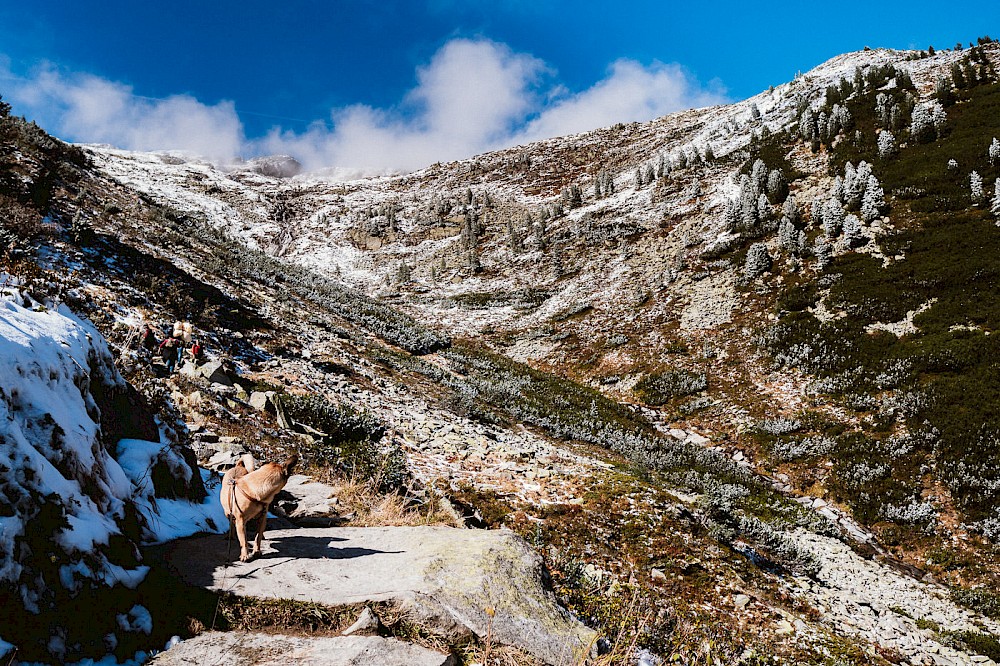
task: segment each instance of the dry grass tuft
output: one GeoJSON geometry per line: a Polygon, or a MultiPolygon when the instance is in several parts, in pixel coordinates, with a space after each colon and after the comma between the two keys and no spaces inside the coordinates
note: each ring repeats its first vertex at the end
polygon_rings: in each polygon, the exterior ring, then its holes
{"type": "Polygon", "coordinates": [[[322,480],[336,488],[336,495],[345,512],[354,516],[349,525],[361,527],[390,526],[439,526],[462,527],[453,511],[449,511],[447,507],[436,494],[429,492],[426,500],[421,503],[397,493],[383,494],[377,491],[377,481],[365,480],[358,478],[340,478],[328,471],[321,475],[322,480]]]}

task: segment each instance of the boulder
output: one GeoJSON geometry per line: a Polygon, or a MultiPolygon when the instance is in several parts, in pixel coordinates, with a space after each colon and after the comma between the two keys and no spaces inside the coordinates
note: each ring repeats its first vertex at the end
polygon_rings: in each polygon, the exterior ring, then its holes
{"type": "Polygon", "coordinates": [[[262,392],[255,391],[250,394],[248,403],[254,408],[259,411],[267,411],[273,414],[275,410],[273,402],[273,396],[276,394],[272,391],[262,392]]]}
{"type": "Polygon", "coordinates": [[[373,664],[384,666],[453,666],[456,662],[453,656],[401,641],[375,636],[309,637],[233,632],[206,632],[188,640],[183,641],[153,658],[149,663],[156,666],[188,666],[192,664],[212,664],[216,666],[283,666],[287,664],[308,664],[312,666],[367,666],[373,664]]]}
{"type": "Polygon", "coordinates": [[[233,380],[229,377],[225,370],[224,364],[220,361],[211,361],[197,366],[197,373],[213,384],[219,384],[229,387],[235,386],[233,380]]]}
{"type": "Polygon", "coordinates": [[[330,527],[341,523],[335,488],[327,484],[314,481],[308,476],[296,474],[290,477],[285,487],[275,499],[273,506],[296,524],[303,527],[330,527]]]}
{"type": "Polygon", "coordinates": [[[574,663],[595,644],[595,634],[558,605],[553,594],[544,587],[542,559],[520,537],[509,531],[468,530],[440,527],[379,527],[371,528],[321,528],[268,531],[261,555],[245,564],[228,560],[225,536],[215,535],[179,540],[165,547],[164,560],[177,576],[189,584],[243,596],[311,601],[334,607],[369,602],[388,601],[398,603],[418,625],[450,641],[456,641],[474,635],[483,639],[489,632],[494,642],[519,648],[545,663],[574,663]]]}

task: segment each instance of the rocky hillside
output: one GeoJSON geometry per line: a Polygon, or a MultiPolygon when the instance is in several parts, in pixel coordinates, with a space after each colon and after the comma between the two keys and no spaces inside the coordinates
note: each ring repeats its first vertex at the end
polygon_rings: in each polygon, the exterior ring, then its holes
{"type": "Polygon", "coordinates": [[[848,54],[744,102],[556,139],[390,178],[336,183],[285,169],[219,166],[181,156],[64,146],[18,118],[1,118],[0,191],[4,213],[4,270],[41,293],[68,294],[109,340],[126,377],[161,411],[163,421],[206,458],[239,446],[267,459],[296,448],[316,473],[368,479],[369,487],[401,497],[424,519],[445,505],[467,526],[514,529],[542,554],[561,602],[608,638],[609,661],[672,659],[680,663],[984,663],[1000,658],[995,540],[1000,522],[994,333],[999,304],[991,289],[999,234],[994,203],[1000,156],[998,45],[985,41],[976,48],[932,54],[879,50],[848,54]],[[191,378],[155,376],[134,350],[134,326],[180,318],[194,321],[225,372],[191,378]],[[272,395],[270,406],[249,404],[252,393],[272,395]]]}

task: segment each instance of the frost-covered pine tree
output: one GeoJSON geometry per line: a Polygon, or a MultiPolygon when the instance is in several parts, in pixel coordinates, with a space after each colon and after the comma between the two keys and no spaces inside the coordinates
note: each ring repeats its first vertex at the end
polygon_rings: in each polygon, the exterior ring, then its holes
{"type": "Polygon", "coordinates": [[[822,227],[823,223],[823,203],[821,199],[817,197],[817,198],[813,200],[810,211],[811,221],[814,226],[822,227]]]}
{"type": "Polygon", "coordinates": [[[822,269],[830,264],[832,251],[829,242],[824,237],[820,236],[814,245],[813,252],[817,260],[818,267],[822,269]]]}
{"type": "Polygon", "coordinates": [[[878,93],[876,97],[875,108],[875,119],[877,124],[880,128],[887,129],[891,127],[891,122],[892,100],[891,96],[885,93],[878,93]]]}
{"type": "Polygon", "coordinates": [[[811,109],[807,107],[802,112],[799,122],[799,134],[802,139],[806,141],[810,141],[816,137],[816,119],[815,115],[811,109]]]}
{"type": "Polygon", "coordinates": [[[886,159],[894,155],[896,151],[895,136],[889,130],[884,130],[879,133],[877,143],[879,157],[886,159]]]}
{"type": "Polygon", "coordinates": [[[866,243],[867,239],[862,232],[861,221],[855,214],[849,214],[844,218],[843,225],[843,238],[848,247],[858,247],[866,243]]]}
{"type": "Polygon", "coordinates": [[[656,178],[663,178],[670,174],[667,170],[666,160],[663,154],[661,154],[658,161],[656,173],[656,178]]]}
{"type": "Polygon", "coordinates": [[[872,222],[880,216],[885,207],[885,198],[884,191],[876,177],[871,174],[869,174],[863,196],[860,211],[862,219],[867,223],[872,222]]]}
{"type": "Polygon", "coordinates": [[[771,214],[770,204],[766,194],[762,193],[757,197],[757,203],[758,219],[763,222],[771,218],[771,214]]]}
{"type": "Polygon", "coordinates": [[[797,229],[789,218],[783,217],[779,225],[778,232],[779,242],[784,250],[793,256],[798,256],[802,254],[805,248],[805,242],[806,240],[804,232],[797,229]]]}
{"type": "Polygon", "coordinates": [[[750,110],[750,116],[751,120],[759,120],[761,117],[761,113],[756,103],[752,103],[750,110]]]}
{"type": "Polygon", "coordinates": [[[834,180],[832,196],[838,200],[842,202],[844,199],[844,186],[843,177],[837,175],[834,180]]]}
{"type": "Polygon", "coordinates": [[[1000,178],[998,178],[995,184],[995,193],[991,203],[991,209],[994,215],[1000,216],[1000,178]]]}
{"type": "Polygon", "coordinates": [[[766,245],[760,241],[751,245],[748,251],[744,267],[744,275],[751,280],[757,277],[770,269],[772,265],[772,259],[768,252],[766,245]]]}
{"type": "Polygon", "coordinates": [[[747,230],[754,229],[757,225],[759,220],[758,209],[758,201],[751,190],[747,190],[742,193],[739,203],[740,207],[742,229],[747,230]]]}
{"type": "Polygon", "coordinates": [[[989,161],[991,165],[996,165],[999,160],[1000,162],[1000,141],[995,137],[994,137],[989,147],[988,152],[989,161]]]}
{"type": "Polygon", "coordinates": [[[822,214],[823,222],[823,228],[826,235],[831,238],[838,236],[841,232],[843,226],[844,216],[844,212],[839,201],[835,198],[831,197],[824,205],[822,214]]]}
{"type": "Polygon", "coordinates": [[[782,211],[783,216],[790,221],[789,222],[797,227],[799,224],[801,219],[801,215],[794,195],[789,195],[785,200],[782,211]]]}
{"type": "Polygon", "coordinates": [[[731,200],[727,202],[725,210],[723,214],[723,220],[727,229],[734,232],[740,231],[742,224],[742,215],[740,206],[738,200],[731,200]]]}
{"type": "Polygon", "coordinates": [[[637,190],[642,188],[644,184],[644,177],[641,168],[636,168],[635,175],[635,186],[637,190]]]}
{"type": "Polygon", "coordinates": [[[788,184],[783,174],[780,170],[775,169],[769,173],[767,183],[767,196],[772,203],[779,204],[786,200],[788,193],[788,184]]]}
{"type": "Polygon", "coordinates": [[[926,142],[935,140],[943,127],[947,117],[941,104],[935,100],[916,103],[911,116],[911,134],[917,141],[926,142]]]}
{"type": "Polygon", "coordinates": [[[829,130],[828,116],[825,111],[820,111],[817,120],[818,137],[822,140],[826,141],[830,138],[828,130],[829,130]]]}
{"type": "Polygon", "coordinates": [[[766,191],[766,186],[768,175],[768,171],[765,163],[760,159],[756,159],[752,166],[750,178],[751,185],[754,189],[754,193],[758,194],[766,191]]]}
{"type": "Polygon", "coordinates": [[[709,162],[714,161],[715,157],[714,153],[714,149],[712,148],[711,144],[706,144],[704,151],[704,161],[709,162]]]}
{"type": "Polygon", "coordinates": [[[983,198],[983,184],[981,176],[976,171],[972,171],[969,178],[971,196],[973,203],[979,203],[983,198]]]}

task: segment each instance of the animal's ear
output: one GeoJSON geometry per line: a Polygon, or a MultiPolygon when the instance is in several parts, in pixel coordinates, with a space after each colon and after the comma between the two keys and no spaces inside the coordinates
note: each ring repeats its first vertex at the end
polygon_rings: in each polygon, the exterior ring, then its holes
{"type": "Polygon", "coordinates": [[[291,474],[293,467],[297,464],[298,460],[298,454],[292,454],[281,466],[287,474],[291,474]]]}

